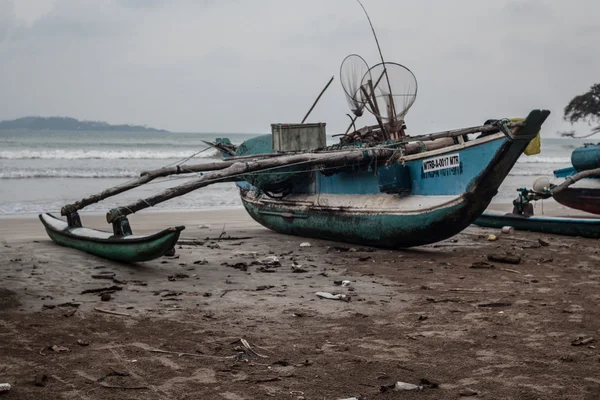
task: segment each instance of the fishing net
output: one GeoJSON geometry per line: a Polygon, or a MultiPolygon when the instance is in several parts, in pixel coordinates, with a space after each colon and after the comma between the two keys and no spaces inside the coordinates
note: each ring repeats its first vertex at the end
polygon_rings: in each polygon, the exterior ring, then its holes
{"type": "Polygon", "coordinates": [[[344,59],[340,68],[340,78],[343,89],[345,93],[348,104],[352,112],[358,117],[362,116],[365,105],[366,99],[362,94],[360,88],[363,78],[370,76],[369,68],[368,65],[362,57],[356,54],[351,54],[344,59]]]}
{"type": "Polygon", "coordinates": [[[416,100],[418,85],[415,75],[406,67],[400,64],[391,62],[384,62],[376,65],[370,68],[363,76],[361,80],[362,94],[361,100],[365,99],[363,103],[371,113],[385,121],[393,120],[402,120],[416,100]],[[370,95],[370,101],[366,101],[366,94],[370,95]]]}

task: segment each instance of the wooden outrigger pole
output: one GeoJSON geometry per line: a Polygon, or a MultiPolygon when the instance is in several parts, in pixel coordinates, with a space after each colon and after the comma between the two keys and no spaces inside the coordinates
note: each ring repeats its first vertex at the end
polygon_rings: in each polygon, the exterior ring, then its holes
{"type": "MultiPolygon", "coordinates": [[[[143,185],[161,177],[173,175],[206,172],[203,176],[189,183],[198,182],[198,187],[183,191],[178,191],[177,187],[168,190],[169,194],[163,200],[159,195],[141,201],[146,207],[126,206],[131,210],[136,209],[134,212],[174,197],[182,195],[201,187],[207,186],[215,182],[226,182],[230,176],[234,176],[233,180],[242,180],[238,175],[251,172],[255,173],[268,168],[277,168],[300,162],[310,164],[342,165],[346,162],[355,162],[361,159],[362,152],[350,151],[331,151],[321,152],[317,151],[310,153],[269,153],[235,157],[231,157],[223,161],[192,165],[179,165],[171,167],[166,167],[151,171],[142,172],[140,178],[121,184],[62,207],[61,215],[66,216],[70,225],[79,225],[76,223],[72,224],[70,218],[78,218],[77,211],[108,198],[143,185]]],[[[485,133],[499,129],[492,124],[409,137],[407,136],[394,145],[405,145],[404,154],[411,154],[417,152],[416,148],[406,146],[409,142],[424,141],[432,141],[443,138],[450,138],[480,132],[485,133]]],[[[369,153],[384,153],[380,157],[393,151],[395,149],[375,148],[363,150],[369,153]]],[[[523,126],[522,122],[507,124],[508,129],[523,126]]],[[[114,218],[107,221],[111,222],[114,218]]]]}
{"type": "Polygon", "coordinates": [[[140,178],[127,182],[118,186],[107,189],[100,193],[92,195],[74,203],[63,206],[61,210],[61,215],[67,216],[87,206],[98,202],[105,199],[146,184],[155,179],[172,175],[202,172],[224,169],[234,164],[236,161],[223,161],[194,165],[188,165],[171,167],[167,167],[147,172],[142,173],[140,178]]]}
{"type": "Polygon", "coordinates": [[[366,162],[370,162],[375,159],[382,163],[394,154],[395,149],[385,148],[369,148],[335,153],[313,153],[282,156],[268,159],[258,160],[238,161],[221,170],[208,172],[190,182],[166,190],[156,195],[109,211],[106,216],[107,222],[114,224],[128,215],[173,198],[184,195],[190,192],[217,182],[243,181],[243,175],[250,173],[258,173],[265,170],[285,167],[300,164],[307,166],[315,165],[332,166],[341,166],[366,162]]]}

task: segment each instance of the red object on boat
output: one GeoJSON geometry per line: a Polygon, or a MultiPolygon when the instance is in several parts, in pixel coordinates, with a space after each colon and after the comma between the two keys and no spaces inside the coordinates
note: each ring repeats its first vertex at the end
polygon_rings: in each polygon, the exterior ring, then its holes
{"type": "Polygon", "coordinates": [[[595,214],[600,214],[600,188],[570,187],[553,195],[553,197],[557,202],[570,208],[576,209],[595,214]]]}

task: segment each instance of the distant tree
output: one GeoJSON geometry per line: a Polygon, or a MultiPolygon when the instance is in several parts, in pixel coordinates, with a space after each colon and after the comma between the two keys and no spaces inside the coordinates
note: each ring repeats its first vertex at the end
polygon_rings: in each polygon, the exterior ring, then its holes
{"type": "MultiPolygon", "coordinates": [[[[593,123],[600,123],[600,84],[594,84],[589,91],[573,98],[564,109],[564,119],[572,124],[579,122],[586,122],[591,125],[593,123]]],[[[600,125],[592,128],[592,134],[600,133],[600,125]]]]}

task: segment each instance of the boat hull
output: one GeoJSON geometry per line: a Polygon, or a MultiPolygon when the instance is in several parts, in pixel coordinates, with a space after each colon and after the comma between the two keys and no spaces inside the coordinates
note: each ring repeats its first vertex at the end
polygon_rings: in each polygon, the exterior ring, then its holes
{"type": "Polygon", "coordinates": [[[528,231],[569,236],[575,236],[589,238],[600,238],[600,219],[567,218],[555,217],[539,217],[535,216],[527,217],[515,214],[502,214],[486,213],[475,220],[475,225],[492,228],[501,228],[504,226],[511,226],[516,230],[528,231]]]}
{"type": "MultiPolygon", "coordinates": [[[[247,191],[242,194],[242,201],[250,216],[265,227],[280,233],[379,247],[402,248],[428,244],[443,240],[454,235],[464,229],[478,214],[478,208],[464,196],[459,197],[444,204],[427,210],[400,212],[389,210],[345,210],[335,206],[312,206],[303,201],[294,204],[290,202],[274,204],[264,200],[257,192],[247,191]]],[[[372,202],[377,202],[382,195],[372,195],[372,202]]]]}
{"type": "Polygon", "coordinates": [[[169,228],[158,233],[147,236],[115,237],[112,233],[86,228],[69,228],[67,223],[49,214],[41,214],[39,217],[51,239],[59,245],[76,249],[104,258],[121,262],[138,262],[147,261],[161,257],[174,248],[184,227],[182,226],[169,228]]]}
{"type": "Polygon", "coordinates": [[[303,192],[292,193],[276,199],[246,182],[239,184],[243,203],[250,216],[265,227],[280,233],[388,248],[403,248],[429,244],[449,238],[473,223],[484,211],[497,193],[498,188],[538,130],[549,113],[538,111],[529,115],[527,127],[510,138],[500,133],[435,151],[406,157],[401,164],[371,169],[325,174],[321,172],[314,172],[303,192]],[[430,199],[425,206],[418,199],[430,199]]]}
{"type": "Polygon", "coordinates": [[[553,195],[553,198],[559,203],[570,208],[576,209],[595,214],[600,214],[600,188],[576,188],[571,187],[553,195]]]}

